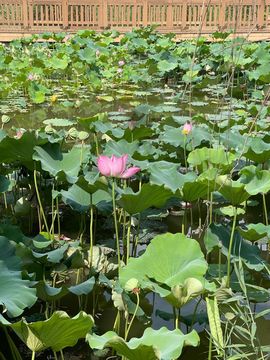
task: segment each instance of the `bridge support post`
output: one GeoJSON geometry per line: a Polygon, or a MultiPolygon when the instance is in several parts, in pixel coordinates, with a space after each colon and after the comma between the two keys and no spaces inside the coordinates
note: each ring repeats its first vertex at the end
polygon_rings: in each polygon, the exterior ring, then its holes
{"type": "Polygon", "coordinates": [[[68,0],[62,0],[62,18],[63,28],[64,30],[68,29],[68,0]]]}
{"type": "Polygon", "coordinates": [[[29,27],[28,8],[28,1],[26,0],[22,0],[22,14],[23,24],[23,28],[26,29],[29,27]]]}

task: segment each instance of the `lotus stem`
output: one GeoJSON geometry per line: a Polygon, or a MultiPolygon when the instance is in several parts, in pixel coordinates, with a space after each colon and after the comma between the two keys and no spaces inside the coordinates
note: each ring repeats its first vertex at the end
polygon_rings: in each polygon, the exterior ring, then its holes
{"type": "Polygon", "coordinates": [[[187,161],[186,154],[186,134],[184,137],[184,160],[185,164],[186,172],[188,171],[187,161]]]}
{"type": "Polygon", "coordinates": [[[56,204],[57,220],[58,236],[59,240],[60,239],[61,233],[60,216],[59,211],[59,204],[58,195],[56,198],[56,204]]]}
{"type": "MultiPolygon", "coordinates": [[[[50,232],[52,235],[53,240],[54,238],[54,231],[55,233],[54,229],[55,213],[54,208],[54,204],[53,191],[52,194],[52,206],[51,211],[52,215],[50,216],[52,217],[51,220],[51,227],[50,232]]],[[[53,183],[53,189],[52,189],[54,192],[54,185],[53,183]]]]}
{"type": "Polygon", "coordinates": [[[234,207],[234,212],[233,223],[230,238],[228,253],[227,264],[227,279],[226,286],[229,287],[230,287],[230,274],[231,258],[231,254],[233,242],[234,235],[236,223],[237,215],[237,207],[234,207]]]}
{"type": "Polygon", "coordinates": [[[262,193],[263,205],[264,213],[265,221],[265,225],[267,226],[269,225],[268,220],[268,214],[265,195],[266,194],[262,193]]]}
{"type": "Polygon", "coordinates": [[[210,335],[209,341],[209,345],[208,356],[208,360],[211,360],[212,358],[212,339],[210,335]]]}
{"type": "Polygon", "coordinates": [[[34,182],[37,198],[40,210],[41,215],[43,219],[46,230],[46,231],[48,234],[49,238],[51,238],[50,234],[49,229],[45,215],[42,204],[38,187],[37,182],[37,173],[35,169],[34,172],[34,182]]]}
{"type": "Polygon", "coordinates": [[[135,310],[132,317],[126,332],[125,335],[125,341],[127,340],[130,330],[136,316],[137,312],[139,308],[139,303],[140,301],[139,294],[140,293],[136,292],[137,301],[135,310]]]}
{"type": "Polygon", "coordinates": [[[64,360],[64,357],[63,350],[60,350],[60,352],[61,360],[64,360]]]}
{"type": "Polygon", "coordinates": [[[118,335],[119,333],[119,329],[120,325],[119,327],[120,323],[119,325],[120,319],[120,312],[121,311],[117,310],[117,314],[115,319],[113,327],[113,331],[115,331],[118,335]]]}
{"type": "Polygon", "coordinates": [[[210,196],[210,200],[209,215],[209,224],[211,224],[213,220],[212,218],[213,216],[213,194],[211,191],[210,196]]]}
{"type": "Polygon", "coordinates": [[[180,312],[180,308],[176,309],[177,308],[173,307],[174,318],[175,322],[175,329],[178,329],[179,327],[180,312]]]}
{"type": "Polygon", "coordinates": [[[54,351],[53,350],[54,358],[56,360],[58,360],[57,353],[54,351]]]}
{"type": "Polygon", "coordinates": [[[118,226],[117,219],[116,208],[115,191],[115,179],[113,179],[112,186],[112,195],[113,209],[114,221],[115,229],[116,245],[117,251],[118,265],[119,270],[120,268],[121,261],[120,254],[120,246],[119,237],[118,226]]]}
{"type": "Polygon", "coordinates": [[[130,255],[130,241],[131,225],[131,215],[128,222],[127,236],[126,243],[127,248],[126,259],[126,264],[128,264],[128,262],[130,255]]]}
{"type": "Polygon", "coordinates": [[[91,270],[93,259],[93,221],[94,215],[92,201],[92,193],[90,196],[90,230],[89,228],[90,236],[90,247],[88,263],[89,263],[89,267],[91,270]]]}
{"type": "Polygon", "coordinates": [[[32,351],[32,355],[31,360],[35,360],[35,351],[32,351]]]}

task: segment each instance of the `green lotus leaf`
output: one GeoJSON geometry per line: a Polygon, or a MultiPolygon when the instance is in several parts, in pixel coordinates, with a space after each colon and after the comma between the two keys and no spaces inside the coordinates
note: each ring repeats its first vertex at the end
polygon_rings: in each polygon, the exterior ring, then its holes
{"type": "Polygon", "coordinates": [[[65,311],[55,311],[53,315],[47,320],[27,323],[25,319],[23,319],[15,323],[9,325],[16,333],[20,338],[28,347],[32,351],[38,352],[50,348],[54,351],[59,351],[66,347],[75,345],[80,338],[84,338],[93,326],[94,322],[91,316],[82,311],[71,319],[65,311]]]}
{"type": "Polygon", "coordinates": [[[47,144],[43,147],[37,146],[34,148],[35,152],[32,158],[36,161],[40,161],[42,169],[49,172],[51,175],[59,178],[59,180],[63,180],[67,179],[68,182],[73,183],[77,181],[78,175],[81,168],[84,164],[88,162],[90,154],[88,147],[75,146],[67,153],[62,153],[59,144],[47,144]]]}
{"type": "MultiPolygon", "coordinates": [[[[235,212],[235,207],[234,207],[231,205],[227,206],[225,206],[214,210],[215,213],[221,215],[226,216],[233,217],[235,212]]],[[[238,207],[236,210],[237,215],[241,215],[245,214],[245,210],[241,208],[238,207]]]]}
{"type": "Polygon", "coordinates": [[[36,136],[36,133],[32,131],[26,131],[20,139],[18,139],[7,137],[0,139],[0,163],[8,163],[19,162],[24,165],[30,169],[34,169],[34,166],[32,158],[35,145],[41,145],[47,143],[48,139],[42,139],[36,136]]]}
{"type": "Polygon", "coordinates": [[[20,270],[21,268],[21,259],[16,254],[16,243],[12,241],[10,241],[7,237],[3,236],[0,236],[0,260],[3,261],[9,270],[20,270]]]}
{"type": "Polygon", "coordinates": [[[132,338],[127,342],[112,331],[110,331],[101,336],[88,334],[86,339],[92,349],[102,349],[109,347],[115,350],[118,355],[125,357],[130,360],[142,360],[140,359],[155,360],[159,359],[166,360],[177,359],[181,354],[184,346],[191,346],[196,347],[199,343],[199,336],[195,330],[185,335],[178,329],[171,331],[164,327],[163,327],[158,330],[154,330],[151,328],[147,328],[144,332],[142,338],[132,338]]]}
{"type": "Polygon", "coordinates": [[[130,143],[125,140],[126,139],[122,139],[116,142],[114,141],[110,141],[106,144],[104,152],[105,155],[111,155],[122,156],[123,154],[127,154],[131,156],[137,151],[139,147],[139,143],[138,141],[134,141],[130,143]]]}
{"type": "Polygon", "coordinates": [[[35,303],[37,299],[36,295],[36,290],[30,287],[30,281],[26,280],[22,280],[20,271],[11,270],[6,266],[6,262],[0,259],[0,303],[7,311],[8,317],[16,317],[22,314],[25,308],[30,307],[35,303]]]}
{"type": "Polygon", "coordinates": [[[5,191],[10,191],[11,189],[11,181],[4,176],[2,175],[0,175],[0,193],[7,192],[5,191]]]}
{"type": "MultiPolygon", "coordinates": [[[[240,235],[238,231],[235,231],[231,255],[231,261],[236,263],[240,259],[249,269],[257,271],[261,271],[265,266],[265,262],[260,255],[260,251],[258,247],[254,246],[248,241],[244,240],[240,235]]],[[[226,257],[228,254],[229,242],[230,238],[231,228],[220,224],[219,225],[211,224],[207,232],[206,236],[213,238],[213,242],[216,242],[217,246],[220,242],[222,245],[222,252],[226,257]]],[[[210,240],[205,240],[208,242],[210,240]]]]}
{"type": "Polygon", "coordinates": [[[45,262],[58,263],[63,259],[68,249],[69,245],[70,244],[65,244],[54,250],[44,253],[37,253],[39,252],[32,251],[33,256],[37,259],[39,259],[40,262],[45,263],[45,262]]]}
{"type": "Polygon", "coordinates": [[[230,152],[226,152],[224,148],[209,148],[203,147],[205,148],[195,149],[189,154],[187,159],[188,163],[194,167],[197,167],[200,172],[202,172],[212,167],[218,167],[219,170],[223,171],[229,171],[232,167],[234,163],[236,156],[230,152]]]}
{"type": "Polygon", "coordinates": [[[74,294],[78,296],[82,295],[86,295],[92,291],[95,284],[95,277],[91,277],[91,278],[77,285],[69,287],[65,285],[59,288],[52,287],[43,281],[39,281],[37,285],[36,286],[38,298],[42,299],[44,301],[55,301],[60,299],[69,293],[70,293],[74,294]]]}
{"type": "MultiPolygon", "coordinates": [[[[129,264],[119,270],[119,281],[123,287],[130,279],[135,278],[139,281],[141,287],[150,288],[154,291],[159,293],[161,297],[166,297],[167,300],[175,305],[178,303],[172,293],[173,287],[180,286],[185,287],[190,278],[195,279],[205,285],[204,275],[207,269],[207,264],[204,258],[203,254],[197,241],[189,238],[182,234],[173,234],[168,233],[154,237],[145,252],[138,258],[130,258],[129,264]]],[[[184,296],[187,296],[188,290],[183,291],[184,296]]]]}
{"type": "Polygon", "coordinates": [[[50,125],[56,127],[65,127],[74,125],[76,123],[73,121],[68,119],[54,118],[52,119],[48,119],[43,121],[44,124],[46,125],[50,125]]]}
{"type": "Polygon", "coordinates": [[[270,189],[270,171],[268,170],[259,170],[253,165],[245,167],[240,171],[241,176],[240,181],[246,184],[245,189],[250,195],[256,195],[260,193],[264,193],[263,194],[267,193],[270,189]]]}
{"type": "Polygon", "coordinates": [[[150,183],[160,185],[164,185],[164,187],[169,189],[175,192],[182,187],[185,182],[191,181],[196,179],[196,174],[192,172],[187,173],[186,175],[182,174],[178,171],[179,165],[173,163],[162,161],[157,162],[149,164],[150,178],[150,183]]]}
{"type": "Polygon", "coordinates": [[[256,223],[258,224],[249,224],[245,226],[245,228],[238,227],[238,230],[242,237],[250,241],[257,241],[265,237],[266,236],[270,237],[270,226],[267,226],[261,223],[256,223]]]}
{"type": "Polygon", "coordinates": [[[256,137],[251,139],[248,149],[243,153],[244,156],[249,159],[258,163],[263,163],[267,161],[269,159],[270,155],[270,144],[269,144],[265,142],[260,138],[256,137]]]}
{"type": "Polygon", "coordinates": [[[154,185],[147,183],[148,184],[143,184],[141,189],[138,193],[123,192],[118,200],[118,204],[126,210],[130,214],[134,214],[139,213],[151,207],[161,207],[165,204],[167,200],[173,196],[173,194],[170,189],[166,189],[162,186],[154,185]]]}
{"type": "MultiPolygon", "coordinates": [[[[106,202],[111,201],[111,195],[107,192],[103,190],[98,190],[92,194],[85,190],[81,187],[74,183],[68,190],[61,190],[61,192],[64,203],[70,205],[71,208],[81,213],[87,212],[89,209],[91,204],[98,207],[101,202],[106,202]],[[92,195],[92,200],[91,198],[92,195]]],[[[86,189],[92,191],[94,187],[85,186],[86,189]]]]}
{"type": "Polygon", "coordinates": [[[197,200],[200,198],[204,198],[209,192],[209,185],[199,181],[195,181],[193,182],[185,182],[180,192],[181,194],[182,199],[187,202],[192,202],[197,200]]]}
{"type": "Polygon", "coordinates": [[[244,184],[239,181],[234,181],[230,179],[227,175],[221,175],[216,177],[216,190],[222,194],[225,198],[227,200],[234,206],[240,205],[242,203],[247,200],[250,196],[250,194],[246,191],[245,184],[244,184]]]}

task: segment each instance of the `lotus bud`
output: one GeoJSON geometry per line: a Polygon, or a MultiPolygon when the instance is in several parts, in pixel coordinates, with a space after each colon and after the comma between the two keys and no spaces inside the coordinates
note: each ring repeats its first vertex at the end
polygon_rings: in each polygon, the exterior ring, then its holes
{"type": "Polygon", "coordinates": [[[182,132],[184,135],[188,135],[192,130],[192,124],[188,122],[186,122],[183,127],[182,132]]]}

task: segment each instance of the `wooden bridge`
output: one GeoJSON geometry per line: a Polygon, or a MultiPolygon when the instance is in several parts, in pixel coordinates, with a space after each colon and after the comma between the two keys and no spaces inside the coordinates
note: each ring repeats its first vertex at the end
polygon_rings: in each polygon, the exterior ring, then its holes
{"type": "Polygon", "coordinates": [[[48,31],[58,32],[63,31],[73,32],[82,29],[102,30],[107,29],[115,29],[121,32],[129,31],[134,27],[138,27],[156,24],[161,32],[175,32],[179,38],[188,38],[197,34],[208,35],[215,31],[230,31],[257,39],[270,38],[270,0],[151,0],[0,0],[0,41],[9,40],[15,37],[48,31]]]}

